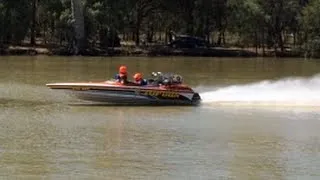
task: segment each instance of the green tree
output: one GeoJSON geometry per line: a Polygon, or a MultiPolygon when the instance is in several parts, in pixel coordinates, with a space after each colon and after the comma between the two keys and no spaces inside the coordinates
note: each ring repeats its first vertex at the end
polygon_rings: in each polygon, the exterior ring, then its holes
{"type": "Polygon", "coordinates": [[[319,12],[320,6],[320,0],[311,0],[311,2],[303,9],[301,23],[302,24],[305,35],[304,45],[304,49],[306,53],[307,56],[314,56],[315,53],[319,54],[320,52],[320,10],[319,12]]]}

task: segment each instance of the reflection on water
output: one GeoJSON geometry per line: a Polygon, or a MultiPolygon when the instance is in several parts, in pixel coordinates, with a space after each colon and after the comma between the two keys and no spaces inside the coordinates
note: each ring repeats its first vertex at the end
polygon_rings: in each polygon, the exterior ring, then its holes
{"type": "MultiPolygon", "coordinates": [[[[320,112],[318,108],[308,107],[274,105],[262,106],[247,104],[208,104],[197,107],[142,107],[110,106],[71,106],[67,104],[76,100],[63,93],[49,90],[43,85],[49,82],[100,80],[113,76],[120,64],[127,64],[131,73],[138,71],[145,73],[152,71],[177,71],[184,76],[187,83],[204,91],[211,91],[222,86],[251,83],[267,79],[277,79],[290,76],[309,76],[319,73],[318,62],[298,59],[287,60],[261,59],[172,58],[92,58],[78,57],[72,58],[50,57],[0,57],[0,176],[11,179],[158,179],[320,179],[320,136],[318,132],[320,112]]],[[[272,97],[265,88],[265,97],[272,97]]],[[[251,94],[256,94],[251,87],[251,94]]],[[[223,95],[230,98],[224,91],[223,95]]]]}

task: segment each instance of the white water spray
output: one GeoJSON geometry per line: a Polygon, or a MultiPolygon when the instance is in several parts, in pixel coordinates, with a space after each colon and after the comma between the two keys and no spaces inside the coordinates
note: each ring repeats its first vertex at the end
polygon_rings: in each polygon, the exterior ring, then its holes
{"type": "Polygon", "coordinates": [[[221,104],[225,103],[232,104],[252,104],[256,105],[258,104],[281,105],[301,105],[316,106],[320,106],[320,75],[316,75],[309,78],[294,77],[277,80],[275,81],[267,80],[255,83],[244,85],[234,85],[226,87],[220,88],[214,91],[201,93],[200,95],[203,99],[203,103],[208,104],[221,104]]]}

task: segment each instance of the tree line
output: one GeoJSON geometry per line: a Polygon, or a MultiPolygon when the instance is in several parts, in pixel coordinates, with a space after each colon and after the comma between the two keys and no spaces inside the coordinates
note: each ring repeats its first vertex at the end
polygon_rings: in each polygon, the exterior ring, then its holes
{"type": "Polygon", "coordinates": [[[166,43],[171,40],[172,32],[200,37],[208,41],[215,46],[257,47],[263,50],[270,49],[285,51],[288,47],[314,53],[320,49],[320,0],[0,0],[0,46],[15,45],[27,42],[32,45],[43,44],[67,47],[77,53],[89,47],[95,47],[106,48],[118,45],[118,38],[124,41],[134,41],[136,46],[142,43],[166,43]]]}

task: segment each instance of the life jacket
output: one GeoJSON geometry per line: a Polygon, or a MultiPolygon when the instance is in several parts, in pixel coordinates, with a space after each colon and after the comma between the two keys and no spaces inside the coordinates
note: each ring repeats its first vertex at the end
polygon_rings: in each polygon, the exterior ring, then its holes
{"type": "Polygon", "coordinates": [[[134,82],[136,83],[143,86],[143,85],[147,85],[147,81],[144,79],[140,79],[142,80],[136,81],[134,82]]]}
{"type": "Polygon", "coordinates": [[[120,74],[116,74],[115,77],[115,79],[119,82],[128,83],[127,76],[125,76],[121,77],[120,74]]]}

